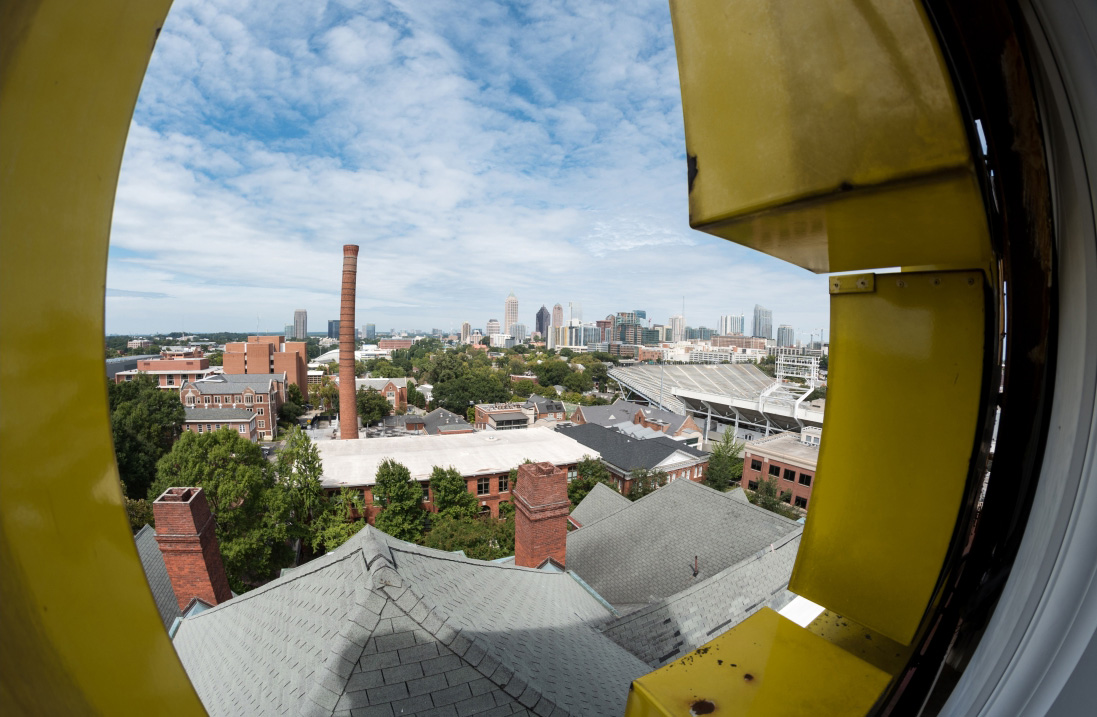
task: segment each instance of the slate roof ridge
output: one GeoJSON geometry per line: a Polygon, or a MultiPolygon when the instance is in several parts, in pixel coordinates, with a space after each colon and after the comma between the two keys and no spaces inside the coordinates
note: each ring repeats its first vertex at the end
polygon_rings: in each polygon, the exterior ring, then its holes
{"type": "Polygon", "coordinates": [[[609,629],[638,620],[651,613],[690,596],[691,594],[704,589],[712,583],[717,582],[753,563],[778,550],[801,536],[803,532],[803,526],[797,525],[797,529],[792,531],[767,547],[757,551],[736,563],[712,575],[705,579],[674,594],[652,602],[640,609],[630,612],[603,625],[600,631],[604,632],[609,629]]]}
{"type": "MultiPolygon", "coordinates": [[[[788,523],[791,530],[796,526],[801,526],[798,522],[785,517],[777,513],[767,510],[747,501],[735,498],[732,490],[726,491],[716,491],[721,497],[734,502],[739,505],[747,505],[756,512],[763,514],[767,517],[775,517],[788,523]]],[[[692,484],[696,487],[707,487],[700,483],[689,480],[677,480],[659,489],[662,490],[673,485],[682,484],[692,484]]],[[[658,492],[654,491],[640,499],[641,501],[658,492]]]]}
{"type": "MultiPolygon", "coordinates": [[[[600,486],[614,495],[619,497],[628,503],[628,505],[624,505],[618,510],[603,515],[595,519],[581,524],[580,530],[587,527],[592,526],[629,508],[636,502],[631,500],[614,489],[603,483],[598,482],[591,490],[588,496],[596,490],[602,491],[598,488],[600,486]]],[[[581,501],[572,512],[572,515],[582,505],[583,501],[581,501]]]]}

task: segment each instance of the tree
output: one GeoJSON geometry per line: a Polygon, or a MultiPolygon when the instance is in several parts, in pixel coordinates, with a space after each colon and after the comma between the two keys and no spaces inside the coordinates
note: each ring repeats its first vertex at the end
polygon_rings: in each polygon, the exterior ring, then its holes
{"type": "Polygon", "coordinates": [[[356,395],[356,403],[359,416],[362,420],[364,425],[370,425],[379,421],[386,416],[390,415],[392,411],[392,406],[384,395],[371,387],[359,389],[356,395]]]}
{"type": "Polygon", "coordinates": [[[430,485],[435,506],[439,515],[452,515],[456,517],[474,518],[478,511],[477,498],[468,491],[466,481],[454,467],[444,468],[435,466],[430,477],[430,485]]]}
{"type": "Polygon", "coordinates": [[[776,373],[776,356],[764,356],[757,363],[757,367],[765,374],[771,377],[775,377],[776,373]]]}
{"type": "Polygon", "coordinates": [[[527,398],[532,394],[539,391],[539,387],[532,380],[524,379],[513,381],[511,388],[512,392],[516,395],[523,398],[527,398]]]}
{"type": "Polygon", "coordinates": [[[708,486],[721,491],[725,491],[734,483],[738,483],[741,479],[743,467],[743,462],[741,455],[744,448],[744,443],[736,440],[732,429],[725,428],[721,440],[715,447],[710,455],[704,482],[708,486]]]}
{"type": "Polygon", "coordinates": [[[366,523],[363,517],[365,513],[364,506],[359,492],[343,486],[340,492],[327,498],[326,510],[320,514],[314,525],[311,537],[310,546],[316,555],[334,550],[364,527],[366,523]]]}
{"type": "Polygon", "coordinates": [[[608,378],[608,368],[600,361],[590,365],[585,373],[589,375],[591,381],[597,386],[599,391],[605,391],[608,378]]]}
{"type": "Polygon", "coordinates": [[[666,485],[668,478],[666,472],[642,468],[637,468],[632,471],[630,475],[631,485],[628,493],[626,497],[633,501],[638,500],[643,497],[666,485]]]}
{"type": "Polygon", "coordinates": [[[125,484],[120,482],[124,504],[132,532],[135,534],[146,524],[153,526],[155,525],[154,512],[150,501],[146,499],[131,499],[125,495],[125,484]]]}
{"type": "Polygon", "coordinates": [[[568,483],[568,496],[573,508],[578,505],[595,486],[599,481],[616,490],[609,471],[599,459],[589,456],[585,456],[576,466],[577,477],[568,483]]]}
{"type": "Polygon", "coordinates": [[[425,409],[427,404],[425,396],[413,386],[409,385],[407,389],[407,403],[421,409],[425,409]]]}
{"type": "Polygon", "coordinates": [[[410,473],[406,467],[392,459],[385,459],[378,468],[373,493],[374,502],[382,509],[375,521],[375,527],[398,539],[416,543],[421,539],[425,512],[422,507],[423,493],[418,483],[412,481],[410,473]]]}
{"type": "Polygon", "coordinates": [[[295,427],[286,435],[284,444],[276,458],[276,471],[283,498],[287,504],[290,522],[286,528],[289,539],[299,539],[311,545],[315,521],[327,510],[327,500],[321,485],[322,465],[317,449],[307,434],[299,427],[295,427]]]}
{"type": "Polygon", "coordinates": [[[538,383],[542,386],[552,386],[562,384],[566,376],[571,372],[571,368],[567,362],[557,359],[549,359],[533,366],[531,369],[538,379],[538,383]]]}
{"type": "Polygon", "coordinates": [[[286,388],[286,401],[289,403],[293,403],[302,406],[306,403],[306,401],[299,386],[295,383],[289,383],[286,388]]]}
{"type": "Polygon", "coordinates": [[[466,374],[435,385],[432,397],[435,405],[443,407],[459,415],[464,414],[470,403],[501,402],[507,400],[510,396],[499,374],[488,368],[469,370],[466,374]]]}
{"type": "Polygon", "coordinates": [[[156,476],[157,461],[166,454],[182,431],[185,411],[177,393],[160,389],[154,378],[145,374],[140,374],[130,381],[108,384],[108,398],[110,411],[112,435],[119,472],[128,497],[138,499],[145,497],[156,476]]]}
{"type": "Polygon", "coordinates": [[[430,531],[422,543],[429,547],[450,552],[462,550],[469,559],[492,560],[514,554],[514,526],[513,509],[509,518],[497,520],[490,517],[470,518],[466,517],[462,518],[451,515],[441,516],[434,520],[430,531]]]}
{"type": "Polygon", "coordinates": [[[797,512],[783,502],[783,493],[779,493],[776,478],[763,477],[759,481],[757,491],[747,493],[748,500],[757,506],[794,520],[800,517],[797,512]]]}
{"type": "Polygon", "coordinates": [[[300,416],[304,413],[304,409],[298,404],[291,402],[287,402],[280,407],[278,417],[279,422],[284,422],[288,424],[294,424],[300,416]]]}
{"type": "Polygon", "coordinates": [[[371,363],[369,370],[370,376],[374,378],[399,378],[405,376],[405,372],[388,361],[382,359],[378,359],[371,363]]]}
{"type": "Polygon", "coordinates": [[[819,399],[825,399],[827,394],[827,386],[821,386],[814,389],[808,396],[805,400],[810,402],[811,401],[819,399]]]}
{"type": "Polygon", "coordinates": [[[287,543],[287,525],[290,521],[288,503],[275,479],[274,470],[257,446],[232,429],[224,428],[218,431],[202,434],[186,432],[169,452],[157,463],[157,477],[148,493],[151,501],[171,486],[203,487],[215,522],[221,555],[231,588],[238,593],[259,585],[275,576],[279,569],[291,563],[292,555],[287,543]]]}
{"type": "Polygon", "coordinates": [[[581,394],[591,390],[594,383],[586,371],[580,372],[576,371],[564,377],[563,384],[568,390],[581,394]]]}

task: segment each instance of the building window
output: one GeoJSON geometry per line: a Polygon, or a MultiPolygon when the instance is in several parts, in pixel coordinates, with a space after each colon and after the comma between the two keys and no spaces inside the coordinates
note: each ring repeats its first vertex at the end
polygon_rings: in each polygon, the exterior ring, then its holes
{"type": "Polygon", "coordinates": [[[752,480],[748,482],[748,488],[751,490],[757,490],[758,485],[759,484],[755,481],[752,480]]]}
{"type": "Polygon", "coordinates": [[[758,459],[752,459],[750,464],[751,469],[757,471],[761,471],[762,467],[762,462],[758,459]]]}
{"type": "Polygon", "coordinates": [[[197,431],[198,433],[202,433],[203,432],[203,428],[202,424],[197,424],[197,431]]]}
{"type": "Polygon", "coordinates": [[[486,495],[490,493],[490,477],[481,477],[477,479],[477,495],[486,495]]]}
{"type": "Polygon", "coordinates": [[[567,479],[569,482],[573,480],[577,477],[577,468],[572,467],[568,469],[567,475],[567,479]]]}
{"type": "Polygon", "coordinates": [[[245,402],[245,403],[250,404],[252,403],[253,396],[250,394],[245,394],[244,398],[245,402]]]}
{"type": "Polygon", "coordinates": [[[195,402],[195,399],[193,395],[188,395],[186,401],[188,406],[194,406],[195,402]]]}
{"type": "Polygon", "coordinates": [[[498,492],[502,493],[509,491],[509,475],[505,475],[498,478],[498,492]]]}
{"type": "Polygon", "coordinates": [[[423,494],[422,497],[422,502],[426,503],[430,503],[430,495],[429,482],[421,484],[423,494]]]}
{"type": "Polygon", "coordinates": [[[779,477],[781,472],[781,468],[776,465],[770,465],[768,472],[770,476],[779,477]]]}
{"type": "Polygon", "coordinates": [[[211,403],[211,399],[209,396],[205,396],[204,398],[203,396],[203,403],[207,405],[211,403]]]}
{"type": "Polygon", "coordinates": [[[256,402],[261,403],[263,403],[263,395],[257,395],[256,398],[256,402]]]}
{"type": "Polygon", "coordinates": [[[214,403],[215,403],[219,404],[221,401],[221,397],[219,396],[215,396],[214,399],[214,403]]]}
{"type": "Polygon", "coordinates": [[[265,422],[264,420],[260,420],[259,422],[258,420],[258,427],[261,428],[265,428],[265,422]]]}
{"type": "Polygon", "coordinates": [[[174,384],[174,376],[172,375],[167,375],[166,380],[166,385],[171,386],[175,385],[174,384]]]}
{"type": "Polygon", "coordinates": [[[808,499],[803,497],[795,497],[795,506],[799,508],[806,509],[808,504],[808,499]]]}
{"type": "Polygon", "coordinates": [[[789,481],[794,481],[796,478],[796,471],[791,469],[785,468],[783,474],[783,479],[789,481]]]}
{"type": "Polygon", "coordinates": [[[214,430],[220,430],[221,426],[219,423],[218,424],[214,424],[214,430]]]}
{"type": "Polygon", "coordinates": [[[808,474],[801,473],[799,476],[799,484],[810,487],[812,482],[812,476],[808,474]]]}
{"type": "Polygon", "coordinates": [[[245,425],[241,424],[239,427],[239,431],[240,433],[244,433],[246,432],[245,427],[246,429],[245,425]]]}
{"type": "Polygon", "coordinates": [[[212,425],[210,424],[205,424],[205,428],[207,432],[208,432],[212,431],[212,425]]]}
{"type": "Polygon", "coordinates": [[[264,413],[265,409],[263,407],[259,407],[257,413],[258,411],[258,415],[264,415],[264,413]]]}
{"type": "Polygon", "coordinates": [[[479,516],[484,517],[491,515],[490,507],[486,505],[481,505],[479,511],[479,516]]]}

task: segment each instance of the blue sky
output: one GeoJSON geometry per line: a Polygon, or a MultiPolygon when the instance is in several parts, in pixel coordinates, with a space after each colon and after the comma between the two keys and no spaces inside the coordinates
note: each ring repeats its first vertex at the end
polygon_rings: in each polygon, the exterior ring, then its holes
{"type": "Polygon", "coordinates": [[[520,300],[520,319],[529,325],[541,304],[580,302],[587,321],[621,310],[643,309],[659,323],[685,306],[687,324],[714,326],[720,314],[746,312],[758,302],[774,310],[774,326],[785,322],[805,331],[828,326],[826,279],[688,228],[686,170],[678,78],[667,2],[445,2],[176,0],[151,59],[130,131],[116,200],[108,274],[106,324],[108,333],[280,329],[303,307],[315,332],[337,317],[342,244],[360,243],[356,323],[399,328],[452,328],[467,320],[476,328],[502,316],[504,299],[512,289],[520,300]]]}

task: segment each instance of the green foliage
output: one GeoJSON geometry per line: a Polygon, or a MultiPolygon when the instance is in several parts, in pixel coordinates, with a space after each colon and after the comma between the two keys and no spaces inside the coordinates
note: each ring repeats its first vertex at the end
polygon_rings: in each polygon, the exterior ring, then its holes
{"type": "Polygon", "coordinates": [[[434,385],[433,400],[435,405],[443,407],[459,415],[463,415],[471,403],[489,403],[506,401],[510,395],[500,375],[489,368],[475,368],[462,375],[434,385]]]}
{"type": "Polygon", "coordinates": [[[208,361],[210,366],[223,366],[223,355],[220,351],[215,353],[207,354],[208,361]]]}
{"type": "Polygon", "coordinates": [[[435,506],[439,515],[446,516],[473,518],[477,515],[478,505],[476,497],[468,491],[466,481],[454,467],[444,468],[435,466],[430,477],[430,485],[435,506]]]}
{"type": "Polygon", "coordinates": [[[608,470],[601,461],[588,455],[576,465],[577,477],[568,483],[568,496],[573,508],[578,505],[595,486],[599,481],[616,490],[613,480],[608,470]]]}
{"type": "Polygon", "coordinates": [[[128,498],[125,494],[125,483],[120,483],[124,505],[130,525],[132,533],[136,534],[145,524],[155,527],[154,512],[152,506],[152,502],[146,499],[134,499],[128,498]]]}
{"type": "Polygon", "coordinates": [[[359,389],[356,394],[356,402],[358,415],[362,420],[364,425],[370,425],[376,423],[386,416],[390,415],[392,411],[392,404],[378,391],[371,387],[359,389]]]}
{"type": "Polygon", "coordinates": [[[376,518],[374,526],[395,538],[411,542],[417,542],[421,539],[425,512],[422,507],[422,490],[418,483],[412,481],[408,469],[401,464],[391,459],[385,459],[378,468],[373,492],[374,502],[382,508],[381,512],[376,518]]]}
{"type": "Polygon", "coordinates": [[[771,377],[775,377],[776,373],[776,356],[765,356],[758,361],[756,365],[764,374],[771,377]]]}
{"type": "Polygon", "coordinates": [[[370,376],[373,378],[400,378],[405,376],[404,370],[395,366],[387,360],[381,359],[376,359],[370,362],[369,369],[370,376]]]}
{"type": "Polygon", "coordinates": [[[829,355],[825,355],[820,358],[818,366],[820,370],[828,370],[829,362],[829,355]]]}
{"type": "Polygon", "coordinates": [[[554,386],[550,385],[548,386],[536,386],[531,395],[535,394],[548,399],[556,400],[559,396],[559,395],[554,386]]]}
{"type": "Polygon", "coordinates": [[[808,396],[805,400],[808,401],[812,401],[818,399],[825,399],[827,392],[827,386],[820,386],[813,390],[808,396]]]}
{"type": "Polygon", "coordinates": [[[569,348],[565,347],[565,348],[560,349],[559,354],[562,357],[570,359],[571,357],[575,355],[573,351],[569,348]]]}
{"type": "Polygon", "coordinates": [[[337,407],[339,398],[339,388],[329,376],[326,375],[321,378],[321,384],[310,384],[308,387],[310,402],[317,408],[322,411],[332,411],[337,407]]]}
{"type": "Polygon", "coordinates": [[[746,491],[749,501],[757,506],[791,519],[795,520],[799,518],[799,513],[783,502],[783,493],[778,493],[778,484],[775,478],[762,477],[759,482],[757,490],[753,492],[746,491]]]}
{"type": "Polygon", "coordinates": [[[585,373],[589,376],[590,380],[597,386],[599,391],[605,391],[607,386],[608,378],[608,369],[601,361],[590,365],[585,373]]]}
{"type": "Polygon", "coordinates": [[[302,406],[306,403],[306,401],[299,386],[295,383],[289,383],[286,388],[286,399],[287,403],[293,403],[302,406]]]}
{"type": "Polygon", "coordinates": [[[291,424],[295,423],[300,416],[304,413],[304,409],[298,404],[291,402],[287,402],[280,407],[278,419],[281,422],[285,422],[291,424]]]}
{"type": "Polygon", "coordinates": [[[558,359],[548,359],[532,366],[531,371],[538,377],[538,383],[542,386],[549,386],[560,385],[564,383],[564,379],[572,372],[570,365],[565,361],[558,359]]]}
{"type": "Polygon", "coordinates": [[[299,427],[295,427],[285,435],[285,442],[276,459],[276,472],[284,499],[288,507],[291,522],[288,531],[289,538],[307,539],[311,537],[313,523],[324,510],[326,499],[321,485],[322,465],[317,449],[307,434],[299,427]]]}
{"type": "Polygon", "coordinates": [[[112,434],[119,473],[129,498],[144,498],[156,476],[156,462],[170,450],[175,439],[181,434],[185,413],[178,394],[173,391],[159,389],[153,377],[142,374],[127,382],[107,384],[112,434]]]}
{"type": "Polygon", "coordinates": [[[425,396],[417,390],[415,386],[409,385],[407,389],[407,403],[421,409],[425,409],[427,404],[425,396]]]}
{"type": "Polygon", "coordinates": [[[221,555],[232,590],[240,593],[273,578],[279,569],[290,564],[292,556],[287,543],[290,505],[275,479],[275,472],[258,447],[233,430],[225,428],[211,433],[199,434],[187,432],[157,464],[157,478],[148,492],[151,501],[169,487],[203,487],[215,521],[221,555]]]}
{"type": "Polygon", "coordinates": [[[514,554],[514,521],[512,508],[510,518],[499,520],[490,517],[474,518],[461,518],[453,515],[439,516],[433,520],[431,529],[422,543],[428,547],[446,551],[462,550],[469,559],[492,560],[514,554]]]}
{"type": "Polygon", "coordinates": [[[710,455],[704,482],[708,486],[721,491],[726,491],[733,483],[737,483],[741,480],[743,468],[742,452],[744,448],[744,443],[736,440],[731,429],[726,428],[720,441],[714,448],[710,455]]]}
{"type": "Polygon", "coordinates": [[[628,493],[626,497],[633,501],[635,501],[653,492],[659,488],[666,485],[668,478],[667,474],[662,471],[658,471],[642,468],[637,468],[630,472],[631,485],[628,493]]]}
{"type": "Polygon", "coordinates": [[[362,517],[364,513],[364,507],[359,491],[343,487],[340,492],[326,499],[326,508],[315,521],[309,545],[316,555],[336,549],[365,526],[366,522],[362,517]]]}
{"type": "Polygon", "coordinates": [[[527,398],[534,393],[539,393],[540,388],[534,381],[526,379],[514,380],[511,386],[511,391],[516,395],[523,398],[527,398]]]}
{"type": "Polygon", "coordinates": [[[581,394],[586,392],[592,390],[594,384],[591,378],[586,371],[580,372],[576,371],[564,377],[563,385],[569,390],[581,394]]]}

